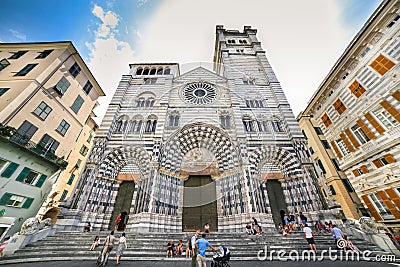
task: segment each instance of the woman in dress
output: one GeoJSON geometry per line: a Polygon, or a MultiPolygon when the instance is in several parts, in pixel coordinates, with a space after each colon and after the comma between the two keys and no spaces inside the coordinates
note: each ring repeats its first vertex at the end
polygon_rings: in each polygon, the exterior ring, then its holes
{"type": "Polygon", "coordinates": [[[89,250],[92,251],[97,247],[98,247],[100,243],[100,239],[99,236],[96,236],[94,239],[92,244],[89,250]]]}
{"type": "Polygon", "coordinates": [[[116,265],[119,265],[120,263],[121,258],[125,249],[127,249],[127,245],[126,240],[125,233],[122,233],[122,234],[118,242],[118,249],[116,253],[117,258],[116,265]]]}

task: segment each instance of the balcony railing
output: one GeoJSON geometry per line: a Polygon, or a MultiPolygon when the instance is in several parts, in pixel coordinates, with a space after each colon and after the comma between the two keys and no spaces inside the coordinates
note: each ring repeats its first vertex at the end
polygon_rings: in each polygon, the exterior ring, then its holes
{"type": "Polygon", "coordinates": [[[56,156],[53,151],[31,141],[30,141],[28,137],[20,135],[14,128],[6,126],[0,126],[0,136],[7,138],[11,142],[23,147],[40,156],[54,163],[63,169],[65,169],[68,164],[64,159],[56,156]]]}

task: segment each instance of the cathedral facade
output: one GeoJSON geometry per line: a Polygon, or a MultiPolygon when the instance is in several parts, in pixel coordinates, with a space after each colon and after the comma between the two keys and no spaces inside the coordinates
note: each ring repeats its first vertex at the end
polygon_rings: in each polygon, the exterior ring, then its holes
{"type": "Polygon", "coordinates": [[[212,231],[229,232],[242,231],[253,215],[265,227],[272,227],[282,221],[282,215],[301,211],[311,217],[317,218],[321,211],[326,209],[326,203],[317,183],[318,173],[306,147],[305,138],[299,127],[283,91],[256,36],[257,30],[245,25],[243,32],[229,30],[217,25],[213,66],[213,71],[198,66],[182,74],[177,63],[154,63],[130,64],[130,74],[123,75],[96,136],[91,153],[74,196],[73,208],[82,211],[82,223],[91,222],[95,229],[105,230],[113,227],[116,216],[122,214],[122,222],[118,227],[133,231],[168,232],[191,231],[202,228],[208,222],[212,231]]]}

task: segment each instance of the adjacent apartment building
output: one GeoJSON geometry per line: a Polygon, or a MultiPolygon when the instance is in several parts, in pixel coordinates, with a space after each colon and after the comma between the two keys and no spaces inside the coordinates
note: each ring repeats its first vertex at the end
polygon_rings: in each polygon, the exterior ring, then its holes
{"type": "MultiPolygon", "coordinates": [[[[343,171],[351,183],[354,190],[376,220],[384,223],[399,235],[400,225],[400,101],[399,81],[400,39],[399,33],[400,25],[399,14],[400,2],[393,0],[385,0],[378,7],[349,45],[330,71],[310,100],[307,107],[299,117],[312,117],[315,121],[315,126],[321,129],[327,141],[326,147],[331,147],[339,161],[338,172],[343,171]]],[[[334,185],[334,190],[348,196],[349,191],[334,185]]],[[[333,156],[332,151],[328,150],[328,155],[333,156]]],[[[330,166],[322,166],[327,170],[330,166]]]]}
{"type": "MultiPolygon", "coordinates": [[[[52,154],[68,162],[68,166],[63,166],[64,170],[53,183],[49,197],[42,192],[41,207],[38,214],[40,218],[50,217],[56,220],[58,202],[69,197],[79,175],[87,154],[91,147],[94,134],[97,128],[96,124],[93,120],[93,110],[98,104],[97,100],[99,96],[104,96],[104,93],[72,43],[66,42],[26,43],[0,43],[0,124],[15,128],[17,132],[11,139],[16,142],[30,144],[41,154],[52,154]]],[[[42,176],[38,174],[31,178],[26,170],[22,178],[8,180],[8,188],[16,194],[25,187],[33,188],[42,176]]],[[[8,193],[2,188],[0,192],[0,198],[8,193]]],[[[13,160],[5,158],[7,164],[11,164],[13,160]]],[[[6,207],[11,206],[5,202],[6,207]]],[[[11,179],[1,177],[0,179],[11,179]]],[[[27,162],[27,166],[31,163],[27,162]]]]}

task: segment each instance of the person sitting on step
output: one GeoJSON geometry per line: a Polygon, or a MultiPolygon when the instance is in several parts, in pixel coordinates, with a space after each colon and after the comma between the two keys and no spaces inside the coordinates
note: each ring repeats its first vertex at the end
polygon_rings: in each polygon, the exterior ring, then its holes
{"type": "Polygon", "coordinates": [[[172,258],[175,253],[175,246],[173,241],[171,239],[170,243],[169,241],[166,247],[167,249],[166,253],[166,257],[168,257],[170,254],[170,258],[171,256],[172,258]]]}

